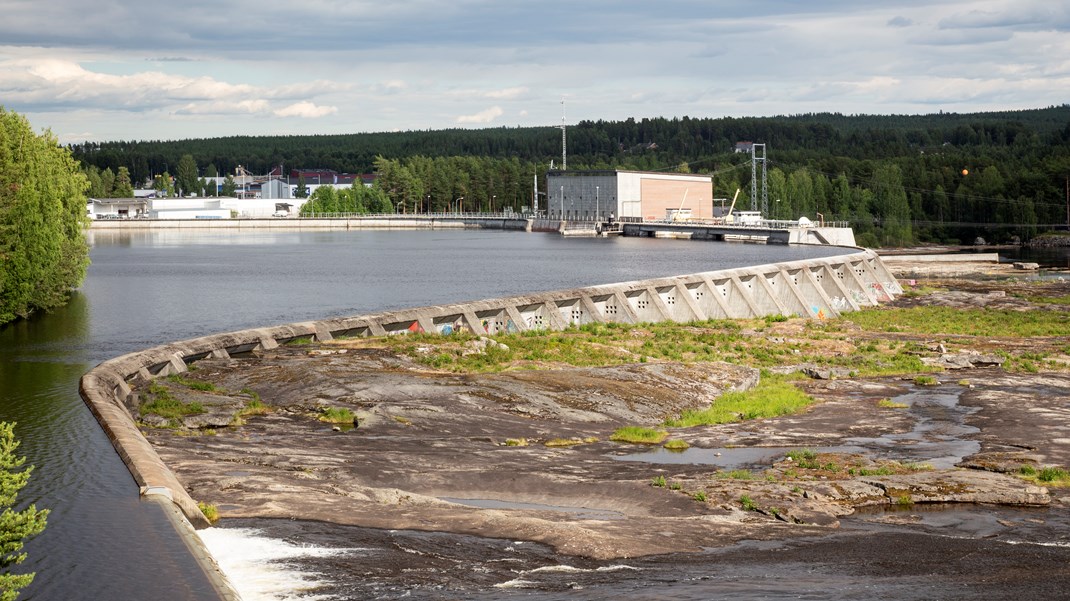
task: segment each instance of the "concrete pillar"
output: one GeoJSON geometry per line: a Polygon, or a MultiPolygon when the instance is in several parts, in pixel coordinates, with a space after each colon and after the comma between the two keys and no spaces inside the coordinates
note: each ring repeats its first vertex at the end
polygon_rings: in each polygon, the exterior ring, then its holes
{"type": "Polygon", "coordinates": [[[519,311],[515,305],[510,304],[505,307],[505,309],[508,320],[512,322],[517,331],[522,332],[528,330],[527,325],[519,311]]]}
{"type": "MultiPolygon", "coordinates": [[[[760,313],[752,298],[751,292],[742,282],[738,276],[733,275],[729,279],[736,292],[735,296],[743,300],[750,315],[745,315],[742,317],[758,317],[760,313]]],[[[733,298],[730,292],[729,299],[733,298]]]]}

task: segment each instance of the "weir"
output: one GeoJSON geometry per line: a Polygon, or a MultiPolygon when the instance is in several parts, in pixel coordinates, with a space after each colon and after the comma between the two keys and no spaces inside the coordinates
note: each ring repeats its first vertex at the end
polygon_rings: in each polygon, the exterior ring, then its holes
{"type": "MultiPolygon", "coordinates": [[[[764,265],[478,301],[304,322],[211,335],[163,345],[107,360],[86,373],[80,381],[80,393],[140,487],[142,496],[173,504],[193,527],[202,528],[210,525],[196,503],[139,430],[135,418],[138,400],[130,384],[187,371],[189,364],[206,357],[225,357],[238,353],[271,349],[294,339],[330,340],[341,336],[380,336],[424,332],[446,335],[459,331],[483,334],[559,329],[596,322],[683,322],[730,318],[747,318],[778,314],[816,319],[828,318],[891,300],[903,290],[874,251],[856,251],[845,255],[764,265]]],[[[220,587],[222,598],[235,598],[224,582],[220,587]]],[[[208,572],[214,571],[209,558],[202,560],[208,572]]]]}

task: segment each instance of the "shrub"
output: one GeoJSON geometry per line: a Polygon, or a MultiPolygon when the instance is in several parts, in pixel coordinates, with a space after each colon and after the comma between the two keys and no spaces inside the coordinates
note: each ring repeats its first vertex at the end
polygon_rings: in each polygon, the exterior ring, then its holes
{"type": "Polygon", "coordinates": [[[666,478],[662,475],[658,475],[652,479],[651,485],[655,487],[666,487],[666,478]]]}
{"type": "Polygon", "coordinates": [[[924,375],[920,375],[915,377],[913,381],[916,385],[923,386],[931,386],[936,385],[939,383],[936,377],[932,376],[924,375]]]}
{"type": "Polygon", "coordinates": [[[214,524],[219,518],[218,510],[215,505],[202,502],[198,502],[198,507],[210,523],[214,524]]]}
{"type": "Polygon", "coordinates": [[[756,503],[747,495],[742,495],[739,500],[742,508],[746,511],[757,511],[758,507],[756,503]]]}

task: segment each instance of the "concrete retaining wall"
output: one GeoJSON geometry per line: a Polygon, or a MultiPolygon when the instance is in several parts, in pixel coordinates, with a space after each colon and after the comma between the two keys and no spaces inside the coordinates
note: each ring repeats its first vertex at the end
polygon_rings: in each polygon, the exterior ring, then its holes
{"type": "Polygon", "coordinates": [[[397,216],[393,217],[362,217],[327,219],[296,218],[248,219],[222,219],[94,220],[90,226],[92,230],[163,230],[186,229],[239,230],[275,229],[318,229],[492,229],[529,231],[530,220],[517,217],[493,217],[397,216]]]}
{"type": "Polygon", "coordinates": [[[903,291],[874,251],[860,251],[840,256],[598,286],[499,299],[417,308],[399,311],[299,323],[211,335],[151,348],[105,361],[83,376],[80,385],[81,394],[133,475],[144,495],[161,495],[175,504],[196,528],[209,525],[197,505],[139,431],[129,408],[132,383],[186,371],[188,364],[208,356],[225,357],[235,353],[271,349],[292,339],[311,338],[322,341],[341,336],[377,336],[422,332],[449,334],[460,329],[476,333],[520,332],[532,329],[559,329],[591,322],[625,322],[690,321],[717,318],[748,318],[773,314],[796,315],[820,320],[889,300],[903,291]]]}

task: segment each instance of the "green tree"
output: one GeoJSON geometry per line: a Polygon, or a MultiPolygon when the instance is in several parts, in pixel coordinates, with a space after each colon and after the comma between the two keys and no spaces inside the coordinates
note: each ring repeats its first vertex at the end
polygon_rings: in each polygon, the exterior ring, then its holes
{"type": "Polygon", "coordinates": [[[117,198],[130,198],[134,197],[134,192],[130,174],[126,166],[120,166],[117,174],[112,192],[112,197],[117,198]]]}
{"type": "Polygon", "coordinates": [[[88,169],[82,168],[89,182],[87,194],[90,198],[106,198],[104,186],[99,168],[91,165],[88,169]]]}
{"type": "Polygon", "coordinates": [[[237,187],[236,183],[233,178],[229,173],[225,178],[221,188],[221,195],[224,197],[231,197],[235,196],[237,187]]]}
{"type": "Polygon", "coordinates": [[[153,186],[161,197],[170,197],[174,195],[174,189],[171,176],[166,170],[163,174],[156,176],[153,186]]]}
{"type": "Polygon", "coordinates": [[[0,422],[0,515],[0,567],[4,572],[0,574],[0,601],[14,601],[18,596],[20,590],[28,586],[34,579],[35,573],[13,574],[6,571],[12,566],[22,563],[27,555],[22,550],[25,539],[40,533],[45,529],[49,509],[39,510],[32,504],[20,511],[13,510],[18,494],[26,484],[33,470],[32,466],[20,470],[26,459],[15,454],[20,442],[14,437],[14,423],[0,422]]]}
{"type": "Polygon", "coordinates": [[[297,186],[294,193],[295,198],[307,198],[309,194],[308,187],[303,174],[298,176],[298,181],[297,186]]]}
{"type": "Polygon", "coordinates": [[[100,198],[113,198],[113,191],[115,184],[115,174],[110,168],[106,168],[101,173],[103,194],[100,198]]]}
{"type": "Polygon", "coordinates": [[[176,183],[179,195],[184,196],[197,192],[202,189],[198,187],[198,175],[196,162],[191,154],[184,154],[179,161],[176,173],[176,183]]]}
{"type": "Polygon", "coordinates": [[[35,135],[26,119],[0,107],[0,324],[28,315],[35,310],[50,310],[65,303],[71,290],[82,283],[89,262],[84,230],[87,224],[85,194],[89,183],[67,150],[59,145],[50,132],[35,135]]]}

